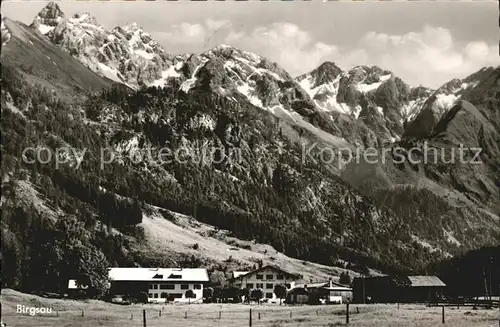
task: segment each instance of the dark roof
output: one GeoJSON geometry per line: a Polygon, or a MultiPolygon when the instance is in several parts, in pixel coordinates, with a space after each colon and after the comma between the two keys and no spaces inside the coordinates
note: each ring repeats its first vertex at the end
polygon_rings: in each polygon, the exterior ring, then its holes
{"type": "Polygon", "coordinates": [[[411,287],[445,287],[446,285],[445,283],[440,280],[437,276],[408,276],[408,280],[409,279],[411,283],[411,287]]]}
{"type": "Polygon", "coordinates": [[[281,273],[286,276],[298,279],[301,277],[297,274],[290,273],[276,266],[271,265],[267,265],[252,271],[247,272],[247,273],[239,275],[238,277],[234,277],[229,280],[235,280],[243,278],[243,277],[263,271],[267,269],[271,269],[281,273]]]}
{"type": "Polygon", "coordinates": [[[371,276],[369,277],[364,277],[354,278],[353,283],[354,284],[362,283],[363,281],[368,284],[374,284],[391,286],[400,287],[443,287],[447,286],[438,277],[434,276],[371,276]]]}

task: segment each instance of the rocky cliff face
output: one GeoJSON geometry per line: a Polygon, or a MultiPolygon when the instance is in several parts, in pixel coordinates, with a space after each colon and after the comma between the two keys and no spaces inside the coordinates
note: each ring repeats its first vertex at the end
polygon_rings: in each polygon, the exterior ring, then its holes
{"type": "Polygon", "coordinates": [[[79,13],[67,18],[55,2],[51,2],[35,17],[31,26],[95,72],[112,80],[136,87],[143,84],[148,84],[160,78],[163,70],[175,64],[175,58],[168,56],[155,40],[140,27],[136,24],[117,27],[110,31],[98,24],[95,18],[88,13],[79,13]]]}
{"type": "MultiPolygon", "coordinates": [[[[89,159],[78,173],[68,165],[62,174],[53,171],[33,172],[33,183],[52,192],[45,177],[65,194],[65,203],[77,202],[92,207],[90,217],[106,218],[123,225],[121,210],[131,210],[138,220],[138,205],[101,212],[96,200],[111,194],[117,199],[140,197],[144,208],[161,208],[191,216],[207,224],[229,230],[238,237],[272,244],[276,249],[294,257],[330,264],[352,262],[382,269],[422,267],[426,262],[498,240],[498,177],[498,68],[483,70],[464,80],[454,80],[436,91],[423,87],[411,87],[389,71],[376,67],[359,66],[345,72],[332,62],[324,63],[310,73],[294,78],[276,64],[261,56],[223,44],[201,54],[170,55],[136,23],[108,30],[97,24],[90,14],[79,14],[68,18],[51,2],[35,19],[30,29],[18,24],[6,24],[13,36],[2,51],[2,65],[8,67],[3,78],[2,111],[10,115],[10,121],[3,121],[3,128],[16,140],[40,140],[54,147],[53,138],[80,149],[90,148],[89,159]],[[412,147],[423,149],[425,139],[432,147],[448,149],[461,143],[484,148],[484,166],[443,164],[423,165],[389,160],[385,163],[351,162],[344,168],[345,157],[328,158],[329,150],[375,147],[395,155],[396,147],[402,147],[406,157],[412,147]],[[182,155],[183,162],[135,162],[132,155],[149,151],[155,159],[164,148],[182,155]],[[96,174],[100,146],[109,148],[119,159],[102,173],[96,174]],[[60,102],[58,96],[71,89],[80,93],[80,101],[60,102]],[[204,146],[215,150],[215,161],[201,162],[198,158],[204,146]],[[241,154],[241,160],[217,160],[232,152],[241,154]],[[31,137],[26,139],[24,125],[34,128],[31,137]],[[98,94],[87,96],[85,85],[98,94]],[[448,104],[450,93],[459,100],[448,104]],[[39,85],[51,88],[56,93],[46,92],[39,85]],[[305,153],[310,145],[315,145],[309,156],[305,153]],[[109,89],[109,78],[117,83],[109,89]],[[89,189],[93,190],[95,198],[89,198],[89,189]],[[37,124],[35,114],[43,114],[37,124]],[[53,137],[45,134],[50,126],[53,137]],[[422,120],[424,128],[415,128],[422,120]]],[[[5,148],[13,163],[20,158],[18,142],[10,142],[5,148]]],[[[19,167],[18,174],[33,168],[19,167]]]]}
{"type": "Polygon", "coordinates": [[[406,127],[405,133],[405,137],[413,137],[420,138],[430,133],[437,123],[459,100],[467,91],[474,88],[484,76],[486,70],[481,70],[463,79],[454,79],[446,83],[430,94],[422,105],[416,108],[411,115],[406,127]]]}
{"type": "Polygon", "coordinates": [[[394,142],[400,139],[403,134],[405,124],[421,106],[423,102],[429,95],[430,91],[425,87],[412,88],[389,71],[376,67],[359,66],[345,72],[332,63],[325,63],[309,73],[299,76],[297,80],[313,99],[317,106],[332,116],[341,135],[356,145],[365,147],[378,146],[394,142]]]}

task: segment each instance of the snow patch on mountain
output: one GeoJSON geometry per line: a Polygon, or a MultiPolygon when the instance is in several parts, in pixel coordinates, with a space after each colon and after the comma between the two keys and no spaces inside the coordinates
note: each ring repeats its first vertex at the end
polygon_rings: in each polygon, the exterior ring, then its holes
{"type": "Polygon", "coordinates": [[[449,94],[438,94],[434,103],[434,107],[435,109],[441,111],[439,112],[445,111],[451,108],[456,102],[459,97],[456,94],[453,93],[449,94]]]}
{"type": "Polygon", "coordinates": [[[164,86],[167,82],[169,78],[177,78],[183,76],[179,72],[183,65],[183,62],[179,62],[175,65],[170,66],[167,70],[164,70],[161,74],[161,78],[156,80],[151,83],[151,86],[155,86],[160,87],[164,86]]]}
{"type": "Polygon", "coordinates": [[[258,97],[254,95],[255,93],[254,88],[249,85],[249,83],[244,83],[242,84],[237,86],[237,89],[239,93],[243,95],[254,105],[258,107],[263,108],[263,106],[262,102],[258,97]]]}
{"type": "Polygon", "coordinates": [[[196,76],[198,72],[208,60],[209,59],[203,58],[202,57],[202,62],[195,68],[190,78],[189,78],[181,84],[180,89],[185,92],[188,93],[190,90],[195,84],[197,80],[197,76],[196,76]]]}

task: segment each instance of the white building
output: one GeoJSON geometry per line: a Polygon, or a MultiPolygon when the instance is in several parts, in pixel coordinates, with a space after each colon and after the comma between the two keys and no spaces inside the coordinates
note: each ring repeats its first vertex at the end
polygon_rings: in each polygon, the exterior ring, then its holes
{"type": "Polygon", "coordinates": [[[237,271],[233,272],[233,276],[230,280],[230,284],[235,287],[241,289],[249,289],[250,291],[254,289],[262,289],[264,297],[272,302],[279,300],[274,293],[275,286],[279,284],[285,285],[287,291],[295,287],[295,282],[301,277],[297,275],[289,273],[275,266],[264,266],[264,267],[251,271],[237,271]]]}
{"type": "Polygon", "coordinates": [[[148,294],[148,302],[158,303],[167,302],[201,303],[203,298],[203,290],[204,284],[208,282],[209,278],[206,269],[196,268],[197,269],[189,268],[110,268],[109,273],[110,283],[111,281],[110,293],[114,295],[136,295],[143,292],[148,294]]]}

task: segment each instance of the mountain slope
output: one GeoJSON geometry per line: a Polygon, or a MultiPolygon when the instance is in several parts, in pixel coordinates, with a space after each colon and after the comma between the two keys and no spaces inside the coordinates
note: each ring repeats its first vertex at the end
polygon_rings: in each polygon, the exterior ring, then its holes
{"type": "Polygon", "coordinates": [[[358,66],[345,72],[333,63],[325,62],[317,68],[309,73],[300,76],[296,79],[309,94],[317,106],[331,115],[333,121],[340,134],[353,144],[365,147],[380,146],[399,140],[403,133],[405,121],[409,119],[431,91],[423,87],[411,88],[401,80],[390,72],[377,67],[358,66]]]}
{"type": "Polygon", "coordinates": [[[429,216],[428,223],[437,228],[438,233],[431,237],[430,244],[438,244],[453,231],[450,243],[460,244],[462,250],[473,249],[478,246],[496,244],[498,240],[500,228],[500,201],[499,184],[500,154],[498,145],[500,142],[498,113],[500,93],[500,67],[483,70],[471,76],[482,76],[473,86],[465,89],[461,97],[441,118],[422,139],[404,138],[385,152],[385,163],[351,162],[342,174],[343,178],[362,190],[364,194],[377,198],[383,203],[392,202],[392,206],[399,209],[410,225],[421,224],[425,216],[415,208],[410,211],[404,208],[421,207],[417,195],[439,201],[440,212],[429,216]],[[472,239],[467,235],[482,235],[472,239]],[[462,159],[459,151],[463,151],[462,159]],[[469,98],[472,102],[464,101],[469,98]],[[455,227],[450,226],[451,222],[455,227]]]}
{"type": "Polygon", "coordinates": [[[164,67],[170,67],[176,60],[168,56],[155,40],[154,40],[137,25],[133,24],[117,27],[110,31],[99,25],[89,13],[82,13],[76,14],[72,17],[66,17],[56,2],[49,2],[34,19],[30,27],[46,37],[52,42],[80,61],[93,71],[114,81],[126,84],[134,88],[143,83],[150,83],[160,77],[164,67]]]}
{"type": "Polygon", "coordinates": [[[376,67],[359,66],[345,73],[332,62],[296,79],[274,63],[258,55],[223,45],[200,54],[169,55],[135,23],[109,31],[97,24],[90,14],[78,14],[68,19],[55,3],[48,3],[30,27],[7,21],[3,31],[7,52],[2,51],[2,134],[6,140],[3,145],[2,188],[9,191],[3,199],[3,259],[9,268],[9,283],[33,289],[26,277],[49,261],[50,288],[57,288],[61,272],[53,267],[66,266],[65,274],[79,274],[64,261],[89,254],[101,262],[90,262],[95,266],[81,267],[87,274],[105,262],[120,265],[207,265],[221,271],[260,262],[287,261],[297,271],[301,260],[316,262],[308,273],[336,273],[346,268],[365,273],[371,268],[387,272],[407,273],[423,270],[429,262],[499,241],[498,192],[498,69],[489,74],[481,73],[477,85],[464,89],[463,99],[444,113],[422,138],[405,137],[405,123],[418,114],[432,91],[424,87],[412,88],[390,72],[376,67]],[[424,148],[424,139],[434,148],[444,149],[446,155],[459,144],[484,148],[484,165],[461,164],[451,165],[440,161],[429,166],[391,160],[384,164],[352,161],[344,170],[345,157],[327,157],[335,149],[373,146],[392,155],[401,146],[406,157],[412,147],[424,148]],[[72,150],[56,154],[64,162],[41,164],[26,162],[23,148],[34,146],[72,150]],[[225,260],[217,248],[231,243],[254,247],[253,242],[265,245],[270,255],[244,251],[225,260]],[[32,240],[43,235],[42,248],[34,246],[32,240]],[[207,242],[198,245],[186,243],[208,236],[207,242]]]}
{"type": "Polygon", "coordinates": [[[104,88],[110,86],[112,82],[107,79],[99,77],[73,58],[59,49],[42,37],[33,32],[32,30],[22,23],[14,22],[9,19],[5,19],[1,22],[10,36],[9,40],[2,48],[1,57],[2,61],[2,65],[7,66],[13,69],[20,70],[26,79],[42,85],[50,89],[53,89],[61,95],[68,94],[75,94],[104,88]]]}
{"type": "Polygon", "coordinates": [[[463,79],[454,79],[444,84],[430,95],[423,104],[423,105],[413,112],[413,119],[410,119],[405,130],[405,137],[414,137],[418,138],[423,137],[430,133],[437,123],[453,106],[460,98],[470,90],[474,89],[480,81],[492,73],[494,67],[486,67],[474,73],[463,79]]]}

